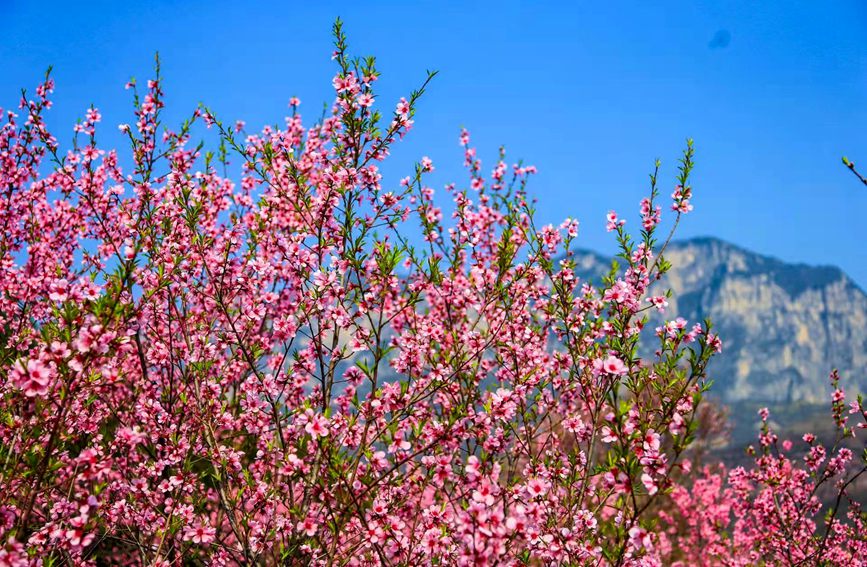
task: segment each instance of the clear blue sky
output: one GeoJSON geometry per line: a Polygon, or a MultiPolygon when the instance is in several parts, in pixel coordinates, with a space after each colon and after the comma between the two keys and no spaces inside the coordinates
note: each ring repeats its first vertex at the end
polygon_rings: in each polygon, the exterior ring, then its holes
{"type": "Polygon", "coordinates": [[[663,158],[665,189],[670,188],[676,158],[686,136],[696,139],[695,212],[682,226],[680,236],[711,235],[790,261],[839,265],[867,289],[867,191],[839,162],[844,153],[867,168],[867,2],[600,2],[455,4],[403,2],[322,3],[306,8],[291,2],[76,2],[0,0],[0,106],[14,106],[20,86],[35,86],[46,66],[54,64],[57,87],[50,125],[69,140],[72,124],[92,102],[103,111],[107,143],[117,141],[114,124],[131,121],[129,95],[122,86],[129,77],[148,78],[154,50],[161,53],[171,116],[186,115],[201,99],[227,120],[246,119],[249,128],[282,120],[289,96],[298,95],[309,117],[331,96],[330,26],[336,15],[343,17],[354,52],[378,56],[381,101],[390,105],[422,80],[427,67],[441,71],[420,107],[413,133],[393,155],[396,166],[385,171],[395,183],[410,160],[429,154],[437,166],[437,185],[464,179],[457,139],[460,126],[469,127],[488,170],[499,145],[540,168],[532,186],[543,222],[556,222],[568,215],[582,220],[582,246],[610,253],[613,241],[604,230],[604,216],[609,207],[628,214],[632,226],[654,157],[663,158]]]}

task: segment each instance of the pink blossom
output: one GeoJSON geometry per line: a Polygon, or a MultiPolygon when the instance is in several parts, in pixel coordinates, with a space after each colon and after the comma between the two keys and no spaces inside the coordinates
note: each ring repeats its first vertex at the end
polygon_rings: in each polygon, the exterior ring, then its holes
{"type": "Polygon", "coordinates": [[[627,366],[617,357],[613,355],[610,355],[603,360],[598,360],[598,367],[599,371],[616,376],[622,376],[628,372],[627,366]]]}
{"type": "Polygon", "coordinates": [[[652,476],[644,472],[641,477],[642,482],[646,489],[649,495],[655,495],[658,491],[658,486],[656,482],[652,476]]]}
{"type": "Polygon", "coordinates": [[[542,496],[548,491],[549,486],[548,482],[543,479],[534,478],[527,482],[527,491],[531,498],[534,498],[542,496]]]}
{"type": "Polygon", "coordinates": [[[328,420],[323,416],[319,414],[314,414],[316,415],[310,416],[305,427],[305,431],[315,439],[319,437],[324,437],[328,435],[328,420]]]}
{"type": "Polygon", "coordinates": [[[10,380],[13,385],[24,393],[27,397],[44,396],[48,393],[49,387],[53,374],[53,370],[51,366],[38,359],[31,359],[26,361],[22,360],[17,361],[13,366],[10,375],[10,380]]]}
{"type": "Polygon", "coordinates": [[[606,217],[607,221],[606,229],[609,232],[613,231],[625,225],[626,220],[618,219],[617,214],[613,211],[609,211],[606,217]]]}
{"type": "Polygon", "coordinates": [[[212,542],[216,533],[215,528],[203,524],[186,528],[184,532],[184,540],[197,544],[206,544],[212,542]]]}

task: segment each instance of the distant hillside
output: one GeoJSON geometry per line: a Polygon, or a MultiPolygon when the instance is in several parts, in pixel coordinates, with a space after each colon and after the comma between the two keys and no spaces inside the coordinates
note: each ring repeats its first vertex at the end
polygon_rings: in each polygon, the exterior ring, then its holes
{"type": "MultiPolygon", "coordinates": [[[[714,394],[727,402],[789,403],[794,402],[825,403],[829,397],[828,374],[833,367],[839,368],[847,392],[867,392],[867,295],[838,268],[788,263],[752,252],[714,238],[698,238],[670,244],[664,255],[674,266],[661,283],[675,292],[665,316],[681,316],[691,321],[711,318],[724,343],[724,351],[710,366],[714,394]]],[[[594,281],[609,269],[611,259],[589,251],[578,252],[579,275],[594,281]]]]}

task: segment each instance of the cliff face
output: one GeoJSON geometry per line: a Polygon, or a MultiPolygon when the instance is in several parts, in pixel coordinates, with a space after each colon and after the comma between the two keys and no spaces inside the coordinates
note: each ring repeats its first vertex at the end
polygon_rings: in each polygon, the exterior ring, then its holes
{"type": "MultiPolygon", "coordinates": [[[[867,391],[867,295],[838,268],[791,264],[745,250],[717,239],[699,238],[670,244],[665,256],[674,266],[661,284],[675,292],[665,317],[681,316],[692,322],[710,318],[723,340],[724,351],[712,362],[709,370],[714,383],[712,391],[726,402],[827,402],[829,394],[828,374],[833,367],[839,368],[847,394],[867,391]]],[[[589,251],[579,254],[579,276],[595,279],[610,266],[610,260],[589,251]]]]}

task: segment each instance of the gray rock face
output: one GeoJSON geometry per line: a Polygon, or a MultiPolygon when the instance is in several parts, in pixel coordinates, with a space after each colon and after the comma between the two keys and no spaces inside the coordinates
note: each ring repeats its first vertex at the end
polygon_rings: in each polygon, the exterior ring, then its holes
{"type": "MultiPolygon", "coordinates": [[[[846,394],[867,393],[867,295],[838,268],[787,263],[754,253],[714,238],[698,238],[670,244],[664,256],[674,265],[661,284],[675,292],[665,317],[681,316],[692,322],[710,318],[723,340],[724,349],[709,368],[714,384],[712,391],[725,402],[756,401],[772,403],[796,402],[825,403],[829,395],[828,373],[838,367],[846,394]]],[[[592,252],[581,252],[578,257],[579,275],[594,280],[610,266],[610,260],[592,252]]]]}

